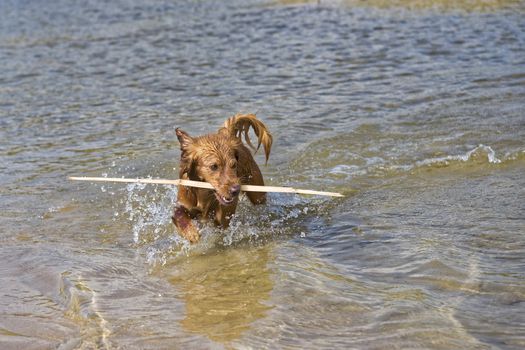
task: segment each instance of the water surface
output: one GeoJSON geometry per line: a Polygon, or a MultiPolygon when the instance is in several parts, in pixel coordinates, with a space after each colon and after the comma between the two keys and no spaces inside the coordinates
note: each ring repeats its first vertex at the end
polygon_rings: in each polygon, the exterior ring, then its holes
{"type": "Polygon", "coordinates": [[[338,348],[519,349],[525,347],[525,83],[525,7],[522,1],[227,1],[153,1],[124,0],[80,2],[4,1],[0,3],[0,348],[4,349],[187,349],[331,349],[338,348]],[[270,194],[268,206],[254,208],[244,198],[228,231],[202,225],[203,241],[192,246],[178,236],[169,220],[177,189],[166,186],[72,183],[65,180],[68,175],[176,178],[179,154],[174,129],[178,126],[195,135],[213,131],[236,112],[254,112],[267,124],[275,140],[269,164],[262,168],[267,184],[343,192],[343,199],[270,194]]]}

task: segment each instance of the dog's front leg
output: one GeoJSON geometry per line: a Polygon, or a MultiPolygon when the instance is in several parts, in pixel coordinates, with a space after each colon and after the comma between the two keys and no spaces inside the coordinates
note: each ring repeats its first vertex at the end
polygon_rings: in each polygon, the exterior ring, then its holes
{"type": "Polygon", "coordinates": [[[176,203],[173,216],[172,215],[172,220],[176,227],[180,235],[187,239],[192,243],[194,243],[198,241],[200,237],[199,233],[197,229],[191,221],[191,217],[188,211],[184,206],[179,203],[176,203]]]}
{"type": "Polygon", "coordinates": [[[236,208],[238,200],[238,198],[236,198],[234,203],[229,206],[223,206],[219,205],[215,213],[215,224],[218,226],[222,227],[224,229],[228,228],[229,224],[235,213],[236,208]]]}

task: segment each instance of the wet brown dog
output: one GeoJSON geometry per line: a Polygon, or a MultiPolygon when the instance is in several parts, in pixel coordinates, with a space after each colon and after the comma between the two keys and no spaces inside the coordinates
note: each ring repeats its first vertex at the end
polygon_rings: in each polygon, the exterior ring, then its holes
{"type": "MultiPolygon", "coordinates": [[[[177,128],[176,133],[181,146],[180,178],[185,179],[208,182],[213,186],[214,190],[179,186],[177,202],[172,219],[180,235],[192,242],[198,241],[200,236],[198,231],[191,221],[193,219],[213,220],[216,225],[224,228],[228,227],[237,206],[241,185],[264,185],[262,174],[250,151],[242,142],[243,135],[248,146],[255,148],[252,144],[248,135],[251,127],[258,138],[258,148],[263,145],[267,162],[269,156],[273,139],[265,125],[252,114],[240,115],[240,114],[228,119],[217,133],[194,137],[177,128]]],[[[259,192],[247,192],[246,195],[253,204],[262,204],[266,202],[266,194],[259,192]]]]}

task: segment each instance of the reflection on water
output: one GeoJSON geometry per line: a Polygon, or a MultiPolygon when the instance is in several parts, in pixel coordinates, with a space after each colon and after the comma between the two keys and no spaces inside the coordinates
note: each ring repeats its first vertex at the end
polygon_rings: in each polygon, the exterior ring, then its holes
{"type": "Polygon", "coordinates": [[[242,334],[250,328],[253,322],[264,317],[267,310],[271,308],[269,300],[273,286],[272,277],[267,266],[271,257],[271,245],[253,248],[231,249],[192,258],[188,261],[174,267],[176,273],[168,278],[174,287],[181,290],[185,304],[185,316],[181,323],[185,330],[205,335],[211,339],[220,343],[229,343],[240,338],[242,334]]]}
{"type": "Polygon", "coordinates": [[[2,1],[0,8],[0,280],[0,349],[266,349],[406,349],[525,349],[525,200],[525,73],[525,1],[367,0],[278,1],[270,0],[195,1],[141,0],[72,2],[2,1]],[[170,218],[178,189],[168,186],[72,183],[65,180],[68,175],[175,178],[180,154],[174,131],[177,126],[196,134],[215,131],[229,115],[239,112],[256,112],[272,132],[275,140],[269,165],[261,167],[267,184],[341,192],[347,197],[338,199],[270,194],[267,206],[254,207],[243,199],[229,229],[223,231],[203,224],[201,242],[193,246],[176,234],[170,218]]]}

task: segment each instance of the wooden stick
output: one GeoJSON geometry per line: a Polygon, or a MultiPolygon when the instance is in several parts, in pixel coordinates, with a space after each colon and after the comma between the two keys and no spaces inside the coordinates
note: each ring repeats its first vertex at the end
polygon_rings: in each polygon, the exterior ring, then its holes
{"type": "MultiPolygon", "coordinates": [[[[178,185],[209,189],[213,189],[212,185],[206,182],[178,179],[174,180],[162,179],[158,179],[138,178],[134,179],[128,178],[89,177],[68,177],[69,180],[80,181],[114,182],[129,183],[157,184],[178,185]]],[[[339,197],[344,197],[342,194],[333,192],[315,191],[313,190],[297,189],[289,187],[261,186],[249,185],[242,185],[240,190],[247,192],[268,192],[291,193],[298,194],[317,195],[339,197]]]]}

